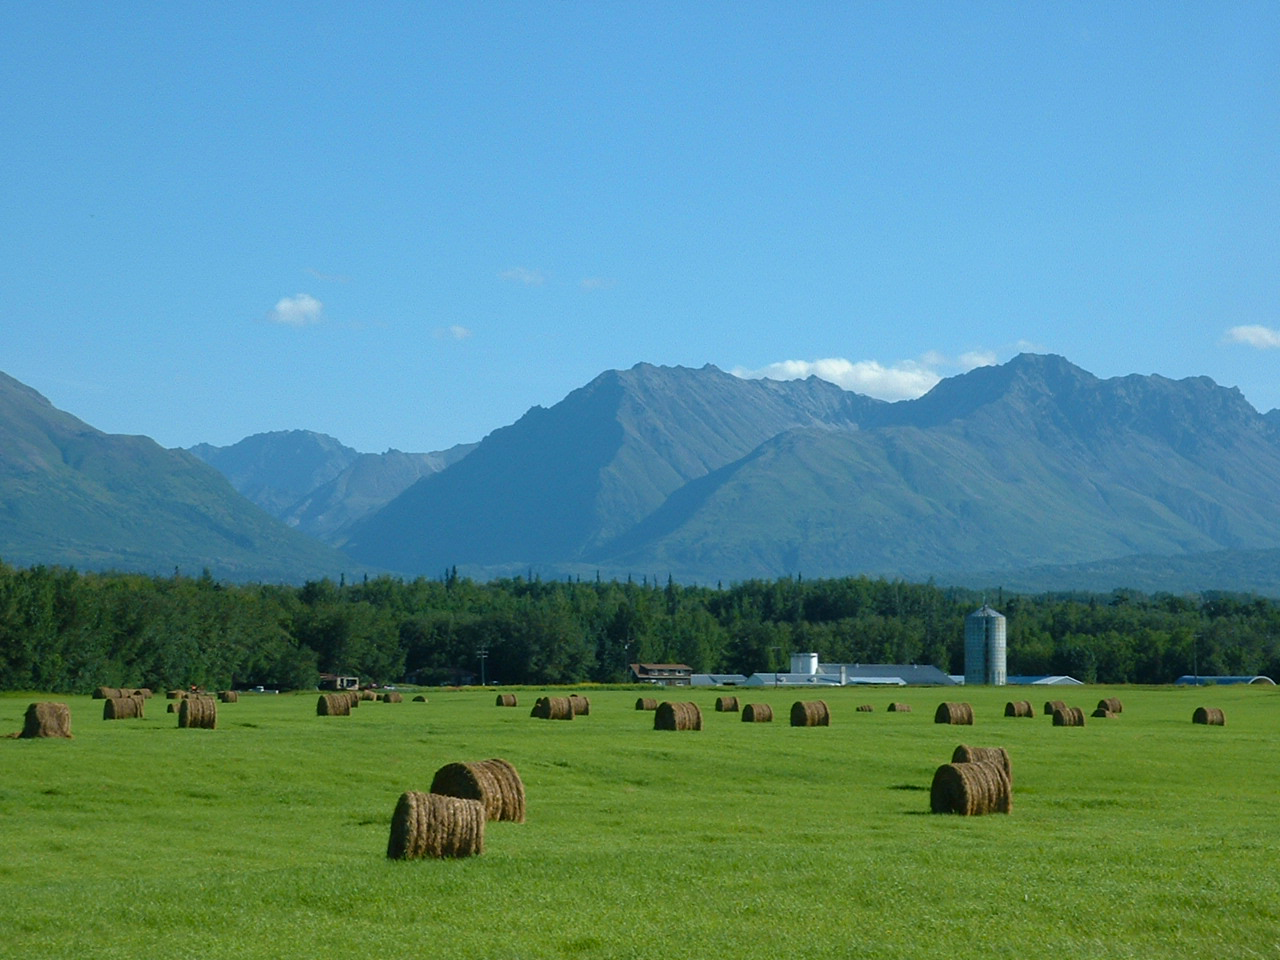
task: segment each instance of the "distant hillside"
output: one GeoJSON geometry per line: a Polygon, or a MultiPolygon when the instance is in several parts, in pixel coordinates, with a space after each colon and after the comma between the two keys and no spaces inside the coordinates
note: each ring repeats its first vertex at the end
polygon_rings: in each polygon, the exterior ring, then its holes
{"type": "Polygon", "coordinates": [[[1104,593],[1121,587],[1151,594],[1160,593],[1191,594],[1216,590],[1280,597],[1280,548],[1260,550],[1226,550],[1176,556],[1132,556],[1071,565],[1044,565],[1011,570],[960,573],[940,576],[939,582],[984,590],[999,587],[1011,592],[1034,594],[1069,591],[1104,593]]]}
{"type": "Polygon", "coordinates": [[[1174,557],[1231,550],[1266,550],[1280,543],[1280,430],[1238,394],[1203,377],[1176,381],[1152,375],[1100,380],[1059,357],[1023,355],[1010,362],[945,380],[920,400],[885,404],[842,391],[822,381],[744,381],[714,369],[638,367],[604,374],[550,409],[535,408],[514,425],[494,432],[456,468],[422,480],[350,532],[349,549],[357,558],[407,572],[432,573],[454,565],[479,575],[536,569],[551,574],[658,575],[707,582],[785,575],[834,576],[859,573],[916,579],[993,574],[1048,565],[1090,564],[1139,555],[1174,557]]]}
{"type": "Polygon", "coordinates": [[[341,543],[345,529],[356,520],[387,504],[421,477],[444,469],[470,452],[474,444],[459,445],[442,452],[415,454],[392,450],[382,454],[363,454],[326,435],[304,430],[259,433],[224,448],[200,443],[189,451],[221,471],[239,492],[279,519],[305,533],[331,543],[341,543]]]}
{"type": "Polygon", "coordinates": [[[176,567],[196,575],[206,566],[215,577],[234,580],[296,581],[354,570],[356,565],[332,549],[287,528],[236,493],[222,475],[186,452],[166,450],[146,437],[108,435],[53,407],[44,396],[0,373],[0,559],[12,565],[68,565],[83,569],[112,569],[168,574],[176,567]]]}
{"type": "Polygon", "coordinates": [[[268,512],[282,519],[298,500],[339,475],[359,458],[359,452],[326,435],[305,430],[292,430],[256,434],[231,445],[220,447],[204,443],[191,447],[189,451],[224,474],[235,489],[268,512]]]}

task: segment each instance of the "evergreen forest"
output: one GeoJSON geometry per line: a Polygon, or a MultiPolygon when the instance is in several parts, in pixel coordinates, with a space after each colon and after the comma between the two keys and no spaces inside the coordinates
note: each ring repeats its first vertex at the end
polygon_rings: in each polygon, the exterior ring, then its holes
{"type": "Polygon", "coordinates": [[[377,577],[354,583],[325,579],[294,585],[222,583],[208,575],[160,577],[125,573],[84,573],[61,567],[16,568],[0,563],[0,689],[86,693],[98,686],[312,689],[322,671],[359,676],[364,682],[551,684],[626,682],[631,662],[680,662],[699,672],[747,674],[788,669],[791,651],[816,651],[824,662],[933,664],[950,673],[963,672],[963,619],[986,600],[1007,617],[1009,675],[1064,674],[1097,683],[1169,683],[1182,674],[1280,676],[1280,601],[1223,593],[1185,595],[1133,593],[1013,595],[864,578],[752,580],[714,587],[643,581],[547,580],[520,577],[478,582],[450,573],[437,579],[377,577]]]}

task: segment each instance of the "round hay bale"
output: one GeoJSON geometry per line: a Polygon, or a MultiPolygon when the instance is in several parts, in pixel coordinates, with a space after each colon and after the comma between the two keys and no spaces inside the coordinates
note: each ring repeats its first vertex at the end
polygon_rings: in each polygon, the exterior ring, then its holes
{"type": "Polygon", "coordinates": [[[224,703],[231,703],[238,702],[239,698],[239,692],[232,690],[219,691],[217,695],[219,700],[224,703]]]}
{"type": "Polygon", "coordinates": [[[370,689],[364,689],[359,691],[357,696],[360,701],[379,701],[379,695],[374,691],[370,689]]]}
{"type": "Polygon", "coordinates": [[[585,696],[577,694],[571,694],[568,698],[572,707],[575,716],[585,716],[590,714],[590,700],[585,696]]]}
{"type": "Polygon", "coordinates": [[[70,711],[67,704],[55,702],[37,702],[29,704],[25,714],[23,728],[17,737],[26,739],[37,738],[73,738],[70,729],[70,711]]]}
{"type": "Polygon", "coordinates": [[[1085,726],[1085,716],[1081,707],[1063,707],[1054,710],[1052,725],[1057,726],[1080,727],[1085,726]]]}
{"type": "Polygon", "coordinates": [[[389,859],[459,858],[483,853],[484,829],[486,819],[485,808],[481,801],[410,790],[400,796],[392,818],[387,853],[389,859]]]}
{"type": "Polygon", "coordinates": [[[1197,707],[1193,714],[1193,723],[1197,724],[1225,726],[1225,719],[1223,710],[1216,708],[1197,707]]]}
{"type": "Polygon", "coordinates": [[[1056,710],[1067,708],[1065,702],[1061,700],[1046,701],[1044,708],[1044,714],[1051,718],[1056,710]]]}
{"type": "Polygon", "coordinates": [[[1035,713],[1033,705],[1028,701],[1007,702],[1005,707],[1004,716],[1008,717],[1023,718],[1034,717],[1035,713]]]}
{"type": "Polygon", "coordinates": [[[658,705],[657,699],[641,697],[636,700],[635,709],[638,711],[652,711],[657,709],[658,705]]]}
{"type": "Polygon", "coordinates": [[[1007,749],[1002,747],[971,747],[963,744],[956,747],[951,758],[951,763],[992,763],[1000,767],[1012,783],[1011,761],[1007,749]]]}
{"type": "Polygon", "coordinates": [[[179,689],[171,689],[166,692],[166,699],[184,699],[187,695],[186,691],[179,689]]]}
{"type": "Polygon", "coordinates": [[[103,686],[99,686],[94,691],[92,695],[92,699],[105,699],[118,698],[128,695],[118,688],[103,686]]]}
{"type": "Polygon", "coordinates": [[[768,704],[748,704],[741,710],[741,720],[744,722],[752,722],[756,723],[773,721],[773,714],[772,707],[768,704]]]}
{"type": "Polygon", "coordinates": [[[855,708],[855,712],[874,712],[874,706],[870,704],[863,704],[859,705],[855,708]]]}
{"type": "Polygon", "coordinates": [[[509,694],[498,694],[496,698],[496,706],[501,707],[514,707],[518,706],[518,702],[517,695],[508,693],[509,694]]]}
{"type": "Polygon", "coordinates": [[[530,715],[541,719],[570,720],[574,719],[575,714],[570,697],[548,697],[538,698],[530,715]]]}
{"type": "Polygon", "coordinates": [[[127,691],[125,695],[127,695],[142,699],[151,699],[153,694],[150,688],[135,688],[134,689],[127,691]]]}
{"type": "Polygon", "coordinates": [[[930,808],[933,813],[950,813],[969,816],[996,813],[1010,813],[1012,808],[1012,790],[1009,778],[998,764],[983,762],[941,764],[935,773],[930,790],[930,808]]]}
{"type": "Polygon", "coordinates": [[[403,697],[401,693],[394,691],[387,691],[382,694],[380,698],[381,702],[388,703],[403,703],[403,697]]]}
{"type": "Polygon", "coordinates": [[[142,698],[126,697],[115,697],[104,700],[103,720],[136,719],[143,718],[143,702],[142,698]]]}
{"type": "Polygon", "coordinates": [[[211,697],[187,697],[182,700],[178,713],[178,727],[183,728],[208,729],[216,729],[217,701],[211,697]]]}
{"type": "Polygon", "coordinates": [[[700,710],[696,703],[662,701],[655,712],[654,730],[700,731],[702,727],[702,718],[700,710]]]}
{"type": "Polygon", "coordinates": [[[1115,714],[1119,714],[1123,712],[1123,705],[1119,698],[1112,697],[1101,699],[1098,703],[1097,708],[1115,714]]]}
{"type": "Polygon", "coordinates": [[[1094,718],[1113,719],[1118,716],[1116,713],[1101,707],[1094,710],[1090,716],[1094,718]]]}
{"type": "MultiPolygon", "coordinates": [[[[360,706],[361,700],[360,692],[348,690],[340,692],[337,695],[345,698],[349,705],[350,709],[354,710],[360,706]]],[[[375,695],[374,699],[375,703],[379,698],[375,695]]]]}
{"type": "Polygon", "coordinates": [[[333,693],[319,695],[317,703],[317,716],[349,716],[351,712],[351,701],[345,694],[333,693]]]}
{"type": "Polygon", "coordinates": [[[413,697],[413,702],[419,702],[424,703],[428,702],[427,698],[423,695],[420,694],[413,697]]]}
{"type": "Polygon", "coordinates": [[[488,820],[524,822],[526,809],[525,788],[518,773],[510,763],[500,758],[470,763],[450,763],[436,771],[431,785],[430,793],[481,801],[484,806],[488,820]]]}
{"type": "Polygon", "coordinates": [[[826,701],[818,701],[797,701],[792,705],[790,715],[790,726],[795,727],[830,726],[830,713],[826,701]]]}
{"type": "Polygon", "coordinates": [[[722,696],[717,698],[715,705],[715,712],[740,712],[740,707],[739,699],[735,696],[722,696]]]}
{"type": "Polygon", "coordinates": [[[167,713],[178,713],[178,702],[171,702],[167,704],[167,713]]]}
{"type": "Polygon", "coordinates": [[[972,706],[966,702],[942,702],[935,712],[935,723],[957,725],[973,725],[974,717],[972,706]]]}
{"type": "Polygon", "coordinates": [[[896,702],[890,704],[888,707],[888,712],[911,712],[911,707],[909,704],[896,702]]]}

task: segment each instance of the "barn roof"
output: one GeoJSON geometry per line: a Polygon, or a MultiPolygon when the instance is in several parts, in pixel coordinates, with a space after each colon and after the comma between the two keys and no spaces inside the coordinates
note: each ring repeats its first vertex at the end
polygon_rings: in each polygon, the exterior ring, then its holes
{"type": "Polygon", "coordinates": [[[695,674],[691,675],[691,686],[723,686],[742,685],[748,682],[747,676],[740,674],[695,674]]]}
{"type": "Polygon", "coordinates": [[[1175,682],[1180,685],[1207,685],[1250,684],[1275,685],[1275,681],[1268,677],[1260,675],[1246,676],[1225,676],[1185,675],[1178,678],[1175,682]]]}
{"type": "Polygon", "coordinates": [[[933,665],[905,664],[822,664],[819,669],[823,672],[840,674],[842,667],[849,681],[861,677],[899,677],[907,684],[942,685],[951,685],[953,682],[947,674],[933,665]]]}

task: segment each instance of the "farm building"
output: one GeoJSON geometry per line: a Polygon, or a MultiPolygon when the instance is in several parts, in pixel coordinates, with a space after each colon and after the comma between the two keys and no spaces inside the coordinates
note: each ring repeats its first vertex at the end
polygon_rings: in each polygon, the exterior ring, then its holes
{"type": "Polygon", "coordinates": [[[1183,675],[1174,682],[1179,685],[1220,685],[1243,684],[1275,685],[1275,681],[1268,677],[1259,675],[1253,676],[1216,676],[1194,675],[1183,675]]]}
{"type": "Polygon", "coordinates": [[[676,664],[632,663],[630,668],[634,682],[638,682],[679,686],[690,685],[692,676],[692,669],[686,664],[676,664]]]}
{"type": "Polygon", "coordinates": [[[790,672],[758,672],[745,681],[746,686],[809,686],[886,685],[890,686],[919,685],[947,686],[955,683],[950,677],[932,665],[877,664],[821,664],[816,653],[792,653],[790,672]]]}
{"type": "Polygon", "coordinates": [[[339,691],[350,690],[359,690],[359,677],[341,676],[334,674],[320,674],[319,689],[339,691]]]}
{"type": "Polygon", "coordinates": [[[1019,675],[1007,677],[1007,684],[1012,685],[1083,685],[1083,682],[1069,676],[1062,675],[1034,676],[1019,675]]]}
{"type": "Polygon", "coordinates": [[[747,676],[740,674],[691,674],[691,686],[737,686],[746,684],[748,680],[747,676]]]}

